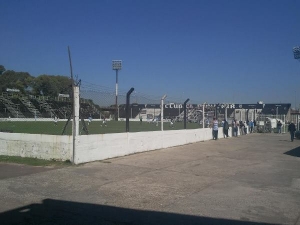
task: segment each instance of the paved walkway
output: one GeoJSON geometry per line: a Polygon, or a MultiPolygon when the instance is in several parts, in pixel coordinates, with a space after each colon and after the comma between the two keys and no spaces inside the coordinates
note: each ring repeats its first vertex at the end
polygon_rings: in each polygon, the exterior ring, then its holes
{"type": "Polygon", "coordinates": [[[59,168],[43,168],[39,171],[29,167],[0,164],[0,224],[52,224],[84,224],[129,225],[154,224],[161,225],[168,224],[172,225],[201,224],[240,224],[244,225],[281,224],[300,225],[300,146],[300,139],[290,143],[288,134],[252,134],[241,137],[202,142],[183,146],[149,152],[71,167],[59,168]],[[5,169],[9,167],[12,172],[10,177],[5,169]]]}

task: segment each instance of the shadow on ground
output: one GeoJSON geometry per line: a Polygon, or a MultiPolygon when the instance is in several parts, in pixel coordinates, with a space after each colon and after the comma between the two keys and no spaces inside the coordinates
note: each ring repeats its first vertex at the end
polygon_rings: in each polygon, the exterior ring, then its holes
{"type": "Polygon", "coordinates": [[[284,153],[284,154],[296,157],[300,157],[300,147],[296,147],[298,148],[295,148],[291,150],[284,153]]]}
{"type": "Polygon", "coordinates": [[[93,225],[99,224],[108,225],[184,225],[199,225],[203,224],[216,225],[262,225],[267,223],[262,223],[214,218],[169,213],[150,211],[137,210],[101,205],[72,202],[49,199],[45,199],[41,204],[33,204],[2,213],[0,213],[0,224],[3,225],[19,224],[26,225],[32,224],[47,225],[56,225],[60,224],[69,225],[86,225],[84,224],[93,225]]]}

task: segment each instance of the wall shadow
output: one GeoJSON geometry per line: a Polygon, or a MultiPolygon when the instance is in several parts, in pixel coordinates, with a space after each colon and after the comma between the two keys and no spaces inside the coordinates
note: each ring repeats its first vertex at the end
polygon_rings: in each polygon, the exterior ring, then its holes
{"type": "Polygon", "coordinates": [[[284,153],[284,154],[296,157],[300,157],[300,147],[297,147],[295,148],[284,153]]]}
{"type": "Polygon", "coordinates": [[[36,224],[41,225],[91,225],[139,225],[199,225],[203,224],[208,225],[262,225],[268,223],[261,223],[246,221],[231,220],[218,218],[213,218],[180,214],[150,211],[136,210],[110,206],[73,202],[49,199],[45,199],[41,204],[33,204],[0,213],[0,225],[11,225],[15,224],[22,225],[36,224]]]}

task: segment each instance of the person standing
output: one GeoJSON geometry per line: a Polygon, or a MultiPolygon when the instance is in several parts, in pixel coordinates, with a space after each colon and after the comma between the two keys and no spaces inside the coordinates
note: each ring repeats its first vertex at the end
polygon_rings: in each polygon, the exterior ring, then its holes
{"type": "Polygon", "coordinates": [[[254,127],[252,128],[254,128],[254,132],[257,132],[257,124],[255,119],[254,118],[253,123],[254,127]]]}
{"type": "Polygon", "coordinates": [[[253,131],[254,124],[252,120],[249,122],[249,132],[252,133],[253,131]]]}
{"type": "Polygon", "coordinates": [[[107,127],[106,118],[104,116],[101,127],[103,126],[107,127]]]}
{"type": "Polygon", "coordinates": [[[217,140],[218,138],[218,121],[214,116],[212,124],[213,139],[213,140],[217,140]]]}
{"type": "Polygon", "coordinates": [[[241,121],[239,121],[240,135],[244,135],[244,123],[241,121]]]}
{"type": "Polygon", "coordinates": [[[280,120],[278,120],[277,123],[277,129],[279,135],[281,132],[281,130],[282,124],[280,120]]]}
{"type": "Polygon", "coordinates": [[[170,120],[170,123],[169,127],[173,128],[174,127],[174,123],[172,117],[170,120]]]}
{"type": "Polygon", "coordinates": [[[55,115],[54,120],[54,125],[57,126],[58,120],[58,119],[55,115]]]}
{"type": "Polygon", "coordinates": [[[229,125],[227,120],[225,119],[224,118],[223,125],[223,132],[224,138],[225,138],[229,137],[228,133],[229,125]]]}
{"type": "Polygon", "coordinates": [[[234,120],[236,119],[232,120],[232,130],[233,128],[232,132],[233,131],[232,135],[235,137],[237,137],[238,133],[238,125],[236,120],[234,120]]]}
{"type": "Polygon", "coordinates": [[[293,142],[296,129],[296,127],[294,123],[293,124],[293,120],[289,125],[288,128],[289,133],[290,131],[291,138],[292,143],[293,142]]]}
{"type": "Polygon", "coordinates": [[[248,125],[247,121],[244,121],[243,125],[244,123],[244,134],[247,135],[248,131],[248,125]]]}

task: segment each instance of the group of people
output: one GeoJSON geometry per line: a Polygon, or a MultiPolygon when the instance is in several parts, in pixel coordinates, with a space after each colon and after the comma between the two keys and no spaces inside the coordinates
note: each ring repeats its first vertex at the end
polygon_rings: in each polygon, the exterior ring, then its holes
{"type": "MultiPolygon", "coordinates": [[[[248,127],[251,134],[253,132],[256,125],[256,122],[252,120],[248,122],[238,121],[234,119],[232,121],[232,135],[235,137],[237,137],[239,130],[241,135],[244,135],[248,133],[248,127]]],[[[215,118],[213,118],[213,121],[211,126],[213,134],[213,140],[217,140],[218,138],[218,120],[215,118]]],[[[229,128],[229,124],[227,120],[225,118],[222,122],[223,133],[224,137],[225,138],[229,137],[228,132],[229,128]]]]}
{"type": "MultiPolygon", "coordinates": [[[[288,126],[288,131],[290,134],[291,141],[292,143],[295,137],[296,127],[296,126],[292,120],[288,126]]],[[[281,133],[282,124],[280,120],[277,120],[277,130],[280,135],[281,133]]]]}
{"type": "MultiPolygon", "coordinates": [[[[237,137],[238,133],[239,130],[241,135],[243,135],[247,134],[248,127],[251,134],[254,130],[256,125],[255,119],[254,121],[252,120],[248,122],[238,121],[234,119],[232,121],[232,133],[234,137],[237,137]]],[[[217,140],[218,138],[218,134],[219,124],[218,120],[214,117],[212,123],[210,127],[212,128],[213,140],[217,140]]],[[[222,122],[223,133],[224,137],[225,138],[229,137],[228,132],[229,128],[229,124],[227,120],[225,118],[222,122]]],[[[291,141],[293,142],[295,135],[296,127],[293,121],[289,124],[288,129],[289,133],[290,132],[291,141]]],[[[282,122],[279,119],[277,122],[277,127],[278,133],[281,133],[282,122]]]]}

